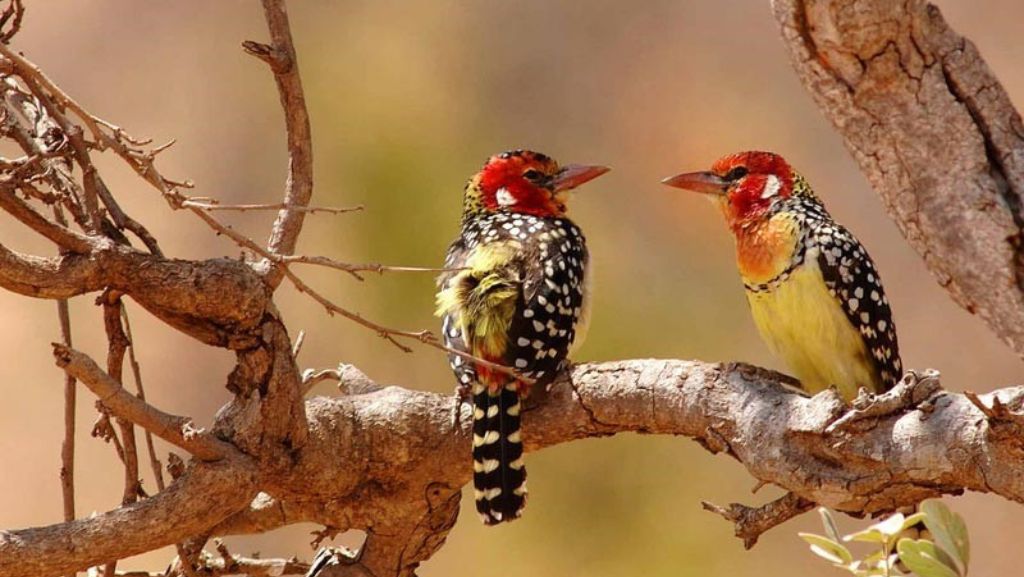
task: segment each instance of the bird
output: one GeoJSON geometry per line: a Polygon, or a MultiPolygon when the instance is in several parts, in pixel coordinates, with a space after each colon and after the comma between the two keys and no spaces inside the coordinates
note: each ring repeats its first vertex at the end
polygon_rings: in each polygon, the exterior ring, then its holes
{"type": "Polygon", "coordinates": [[[832,218],[807,181],[780,155],[759,150],[729,154],[714,162],[710,171],[684,173],[662,180],[665,185],[709,195],[719,206],[736,241],[736,261],[754,321],[767,347],[793,371],[807,392],[815,393],[834,386],[847,403],[857,397],[860,387],[877,394],[892,388],[903,374],[893,314],[878,272],[866,249],[849,231],[832,218]]]}
{"type": "Polygon", "coordinates": [[[461,398],[473,397],[473,477],[476,508],[486,526],[519,519],[526,501],[526,478],[520,432],[521,403],[532,387],[549,386],[566,365],[570,352],[583,341],[588,327],[590,278],[587,269],[589,255],[582,231],[566,214],[570,191],[610,170],[597,165],[561,165],[542,153],[526,150],[513,150],[492,156],[465,186],[460,233],[448,248],[438,285],[436,314],[442,318],[443,338],[461,398]],[[507,367],[526,380],[496,369],[494,365],[507,367]]]}

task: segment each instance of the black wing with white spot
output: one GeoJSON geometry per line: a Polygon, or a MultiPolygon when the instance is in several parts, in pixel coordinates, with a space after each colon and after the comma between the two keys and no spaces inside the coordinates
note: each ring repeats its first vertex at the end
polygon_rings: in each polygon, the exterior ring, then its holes
{"type": "Polygon", "coordinates": [[[584,237],[578,228],[565,218],[538,222],[538,229],[531,235],[524,252],[522,299],[518,305],[509,333],[509,349],[506,355],[506,362],[543,386],[551,382],[566,363],[569,350],[577,336],[576,332],[585,304],[585,272],[588,256],[584,237]]]}
{"type": "Polygon", "coordinates": [[[882,286],[881,280],[870,257],[856,238],[843,227],[828,220],[814,227],[812,234],[814,242],[819,249],[818,264],[830,293],[836,298],[850,322],[861,334],[885,390],[891,388],[902,377],[902,367],[892,312],[882,286]]]}

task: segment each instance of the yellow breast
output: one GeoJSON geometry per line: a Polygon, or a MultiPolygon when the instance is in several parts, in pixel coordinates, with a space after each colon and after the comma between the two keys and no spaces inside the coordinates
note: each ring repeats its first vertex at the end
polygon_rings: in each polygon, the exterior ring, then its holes
{"type": "Polygon", "coordinates": [[[861,386],[879,392],[883,387],[859,332],[850,322],[836,299],[829,293],[818,266],[816,250],[808,250],[804,263],[785,280],[767,290],[759,291],[747,290],[747,296],[756,325],[769,348],[784,361],[808,391],[814,393],[834,385],[845,399],[852,400],[861,386]]]}

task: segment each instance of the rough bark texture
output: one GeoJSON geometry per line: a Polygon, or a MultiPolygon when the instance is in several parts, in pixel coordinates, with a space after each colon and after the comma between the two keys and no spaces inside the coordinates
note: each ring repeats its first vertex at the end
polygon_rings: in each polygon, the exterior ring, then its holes
{"type": "MultiPolygon", "coordinates": [[[[640,360],[581,365],[524,413],[524,441],[528,452],[577,439],[627,432],[688,436],[713,453],[724,453],[741,462],[755,479],[780,486],[803,500],[859,515],[889,511],[931,497],[968,490],[993,493],[1024,504],[1024,444],[1017,416],[989,417],[966,396],[941,391],[933,378],[908,379],[890,394],[862,402],[851,412],[831,391],[809,398],[780,384],[788,379],[757,367],[668,360],[640,360]]],[[[315,522],[338,530],[365,529],[369,535],[364,554],[351,571],[369,570],[372,575],[409,575],[440,546],[458,516],[460,487],[469,481],[470,408],[463,407],[462,428],[453,431],[453,397],[392,386],[362,394],[312,399],[306,403],[309,436],[301,449],[290,452],[289,464],[239,457],[215,463],[197,463],[165,492],[149,500],[98,517],[45,528],[10,531],[0,535],[0,575],[53,574],[176,542],[191,533],[209,536],[261,532],[299,522],[315,522]]],[[[219,415],[216,434],[235,439],[263,420],[257,412],[233,406],[219,415]]],[[[1024,386],[980,396],[982,405],[1019,408],[1024,402],[1024,386]]],[[[348,374],[365,387],[365,376],[348,374]]]]}
{"type": "Polygon", "coordinates": [[[796,71],[816,102],[841,135],[903,233],[938,280],[963,308],[978,315],[1019,354],[1024,355],[1024,216],[1020,200],[1024,187],[1024,127],[1006,92],[972,43],[949,28],[937,7],[922,0],[773,0],[774,11],[796,71]]]}

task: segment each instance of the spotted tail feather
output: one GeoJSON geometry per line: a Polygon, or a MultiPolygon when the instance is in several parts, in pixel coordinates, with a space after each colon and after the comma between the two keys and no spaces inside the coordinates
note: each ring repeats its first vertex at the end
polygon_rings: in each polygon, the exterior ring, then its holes
{"type": "Polygon", "coordinates": [[[476,506],[485,524],[490,525],[514,520],[521,516],[526,500],[526,472],[522,458],[523,449],[520,438],[520,399],[515,383],[510,383],[496,392],[481,384],[476,384],[473,391],[474,411],[473,434],[474,483],[476,506]]]}

